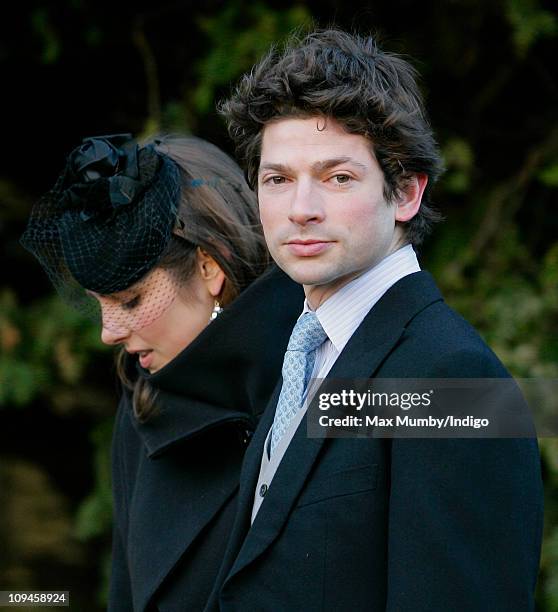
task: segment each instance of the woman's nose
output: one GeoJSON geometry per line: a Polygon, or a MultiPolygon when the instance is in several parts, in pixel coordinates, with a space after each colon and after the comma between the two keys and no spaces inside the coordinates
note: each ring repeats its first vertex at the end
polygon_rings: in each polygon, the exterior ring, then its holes
{"type": "Polygon", "coordinates": [[[129,335],[131,331],[127,320],[114,311],[113,307],[102,304],[101,310],[102,312],[102,327],[101,338],[102,342],[108,345],[114,345],[124,342],[129,335]]]}
{"type": "Polygon", "coordinates": [[[103,323],[101,338],[102,342],[108,345],[113,345],[121,343],[127,338],[129,334],[129,329],[122,327],[115,327],[113,324],[108,327],[103,323]]]}

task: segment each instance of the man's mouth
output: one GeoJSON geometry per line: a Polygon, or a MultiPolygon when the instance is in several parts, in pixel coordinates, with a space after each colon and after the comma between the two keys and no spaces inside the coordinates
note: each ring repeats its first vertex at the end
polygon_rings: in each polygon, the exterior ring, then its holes
{"type": "Polygon", "coordinates": [[[292,254],[299,257],[311,257],[320,254],[331,247],[334,243],[333,241],[318,239],[308,239],[304,240],[295,239],[287,241],[286,245],[292,254]]]}

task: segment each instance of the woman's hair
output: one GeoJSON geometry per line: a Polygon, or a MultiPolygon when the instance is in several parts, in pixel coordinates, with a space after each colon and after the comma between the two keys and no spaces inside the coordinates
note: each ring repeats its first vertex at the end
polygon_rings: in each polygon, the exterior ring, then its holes
{"type": "MultiPolygon", "coordinates": [[[[197,247],[201,248],[217,262],[225,274],[223,289],[218,297],[221,306],[226,307],[268,266],[269,258],[258,217],[256,196],[247,185],[241,170],[231,158],[214,145],[195,137],[175,136],[165,136],[152,140],[158,152],[167,156],[179,166],[181,178],[181,194],[179,206],[177,235],[172,235],[156,266],[166,270],[174,276],[180,288],[186,287],[195,272],[197,259],[197,247]]],[[[117,372],[124,385],[132,391],[133,410],[137,419],[144,422],[155,412],[157,392],[145,377],[138,376],[132,381],[126,372],[126,352],[122,347],[117,356],[117,372]]]]}

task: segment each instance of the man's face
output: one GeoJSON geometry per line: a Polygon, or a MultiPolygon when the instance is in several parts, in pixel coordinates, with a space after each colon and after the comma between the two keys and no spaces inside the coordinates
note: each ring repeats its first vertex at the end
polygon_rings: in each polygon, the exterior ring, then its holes
{"type": "Polygon", "coordinates": [[[378,263],[404,243],[403,232],[397,224],[399,206],[385,202],[383,191],[383,174],[373,154],[370,141],[362,136],[347,133],[336,120],[314,117],[305,119],[289,118],[269,123],[264,127],[258,182],[258,194],[260,215],[268,247],[277,264],[295,281],[304,285],[306,294],[312,306],[316,308],[346,283],[378,263]]]}

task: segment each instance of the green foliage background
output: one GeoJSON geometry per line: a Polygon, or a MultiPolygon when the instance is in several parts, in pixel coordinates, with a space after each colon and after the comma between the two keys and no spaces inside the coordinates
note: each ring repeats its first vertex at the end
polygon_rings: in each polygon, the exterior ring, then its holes
{"type": "MultiPolygon", "coordinates": [[[[387,48],[410,57],[419,70],[434,128],[442,148],[447,170],[434,195],[446,219],[421,253],[422,264],[436,275],[449,303],[473,323],[516,376],[558,378],[558,136],[557,11],[554,3],[541,0],[435,0],[428,4],[399,0],[350,6],[338,1],[242,2],[235,0],[199,5],[187,2],[116,4],[71,0],[49,3],[36,0],[16,8],[11,19],[4,19],[0,57],[8,95],[4,144],[7,159],[0,172],[0,225],[3,275],[0,284],[0,458],[4,463],[0,536],[9,544],[0,568],[5,581],[0,588],[55,588],[49,568],[57,566],[69,576],[59,587],[71,589],[81,610],[103,609],[107,583],[111,518],[109,447],[117,388],[111,368],[111,352],[102,347],[97,326],[62,304],[52,292],[41,269],[17,244],[33,201],[53,183],[68,151],[87,135],[127,131],[139,136],[160,131],[190,131],[234,152],[214,105],[271,44],[279,44],[292,30],[331,25],[379,33],[387,48]],[[44,489],[61,497],[71,529],[49,548],[18,541],[11,528],[18,512],[9,467],[23,464],[44,474],[44,489]]],[[[539,611],[558,612],[558,438],[540,439],[546,498],[545,534],[537,598],[539,611]]],[[[35,505],[44,512],[38,489],[35,501],[22,502],[22,515],[35,505]]]]}

